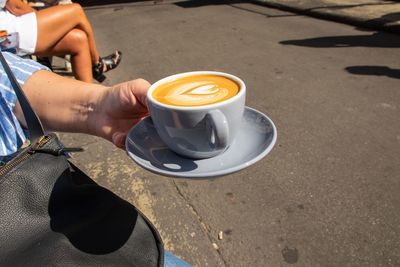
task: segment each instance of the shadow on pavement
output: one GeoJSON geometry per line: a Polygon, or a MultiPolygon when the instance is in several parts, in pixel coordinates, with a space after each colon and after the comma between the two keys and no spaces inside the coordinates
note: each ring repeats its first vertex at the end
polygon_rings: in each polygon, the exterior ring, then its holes
{"type": "MultiPolygon", "coordinates": [[[[80,4],[83,7],[95,6],[100,5],[109,5],[113,4],[130,3],[138,2],[141,0],[75,0],[72,2],[80,4]]],[[[153,3],[155,3],[160,1],[147,1],[153,3]]]]}
{"type": "Polygon", "coordinates": [[[237,6],[234,4],[247,3],[259,5],[260,4],[256,1],[250,0],[216,0],[192,0],[190,1],[183,1],[175,3],[174,4],[180,7],[185,8],[195,8],[207,6],[212,5],[227,5],[233,8],[257,14],[266,16],[268,18],[289,17],[295,16],[299,16],[298,14],[290,13],[291,14],[275,15],[271,15],[267,13],[261,12],[257,10],[250,9],[242,6],[237,6]]]}
{"type": "Polygon", "coordinates": [[[388,23],[399,21],[400,21],[400,12],[392,12],[394,13],[389,13],[382,16],[378,19],[374,19],[366,21],[368,22],[372,22],[380,20],[384,22],[385,24],[388,23]]]}
{"type": "MultiPolygon", "coordinates": [[[[244,1],[238,0],[218,0],[212,1],[214,0],[192,0],[190,1],[183,1],[175,3],[174,4],[181,7],[186,8],[193,8],[211,5],[225,5],[239,3],[245,3],[250,1],[242,0],[244,1]]],[[[143,2],[143,0],[75,0],[74,2],[79,4],[84,7],[100,5],[104,5],[117,4],[126,3],[143,2]]],[[[150,1],[145,1],[154,4],[160,3],[161,4],[165,2],[162,0],[148,0],[150,1]]]]}
{"type": "Polygon", "coordinates": [[[241,3],[246,3],[249,1],[243,0],[245,1],[235,0],[194,0],[190,1],[183,1],[175,3],[174,4],[180,7],[185,8],[195,8],[204,6],[215,5],[225,5],[241,3]]]}
{"type": "Polygon", "coordinates": [[[361,75],[367,75],[384,76],[392,78],[400,79],[400,69],[394,69],[384,66],[349,66],[351,67],[346,67],[345,70],[352,74],[361,75]]]}
{"type": "Polygon", "coordinates": [[[400,37],[395,35],[380,32],[376,32],[369,35],[357,35],[335,36],[322,37],[294,40],[281,41],[280,44],[287,45],[294,45],[299,46],[319,48],[338,47],[374,47],[393,48],[400,47],[400,37]]]}
{"type": "Polygon", "coordinates": [[[398,3],[392,2],[382,2],[380,3],[371,3],[353,4],[341,5],[325,6],[315,7],[307,9],[309,11],[321,9],[340,9],[351,8],[367,6],[374,6],[389,5],[393,5],[398,3]]]}
{"type": "Polygon", "coordinates": [[[234,8],[248,12],[254,13],[256,14],[263,15],[268,18],[275,18],[288,17],[301,16],[301,15],[293,13],[288,13],[280,15],[272,15],[258,11],[243,7],[239,6],[231,5],[232,4],[228,5],[233,8],[234,8]]]}
{"type": "MultiPolygon", "coordinates": [[[[396,32],[400,31],[400,24],[397,23],[400,22],[400,12],[392,12],[394,13],[389,13],[381,16],[381,17],[373,19],[367,20],[364,23],[365,27],[369,27],[368,26],[372,27],[381,25],[388,26],[393,30],[396,32]]],[[[363,31],[367,30],[366,29],[366,28],[357,27],[356,29],[363,31]]]]}

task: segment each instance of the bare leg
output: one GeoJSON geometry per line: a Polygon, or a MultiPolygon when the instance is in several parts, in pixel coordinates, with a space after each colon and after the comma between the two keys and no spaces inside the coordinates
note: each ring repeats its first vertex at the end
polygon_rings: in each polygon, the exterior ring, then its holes
{"type": "Polygon", "coordinates": [[[87,36],[90,54],[91,63],[98,64],[99,56],[95,41],[92,27],[83,10],[79,4],[69,4],[71,5],[54,6],[41,10],[36,13],[37,18],[38,30],[37,44],[35,53],[39,53],[44,51],[48,51],[53,47],[69,32],[74,29],[79,29],[84,32],[87,36]]]}
{"type": "Polygon", "coordinates": [[[92,71],[91,56],[89,50],[89,45],[87,35],[81,30],[77,29],[73,29],[65,35],[54,45],[45,49],[45,50],[36,53],[36,55],[43,56],[56,55],[61,55],[70,54],[74,77],[79,80],[87,82],[92,82],[92,71]]]}

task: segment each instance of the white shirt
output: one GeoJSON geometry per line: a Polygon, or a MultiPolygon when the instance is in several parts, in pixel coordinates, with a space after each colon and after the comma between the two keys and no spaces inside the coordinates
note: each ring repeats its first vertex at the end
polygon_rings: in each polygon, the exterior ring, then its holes
{"type": "Polygon", "coordinates": [[[16,31],[14,20],[16,16],[9,12],[5,7],[7,0],[0,0],[0,30],[5,30],[10,33],[16,31]]]}

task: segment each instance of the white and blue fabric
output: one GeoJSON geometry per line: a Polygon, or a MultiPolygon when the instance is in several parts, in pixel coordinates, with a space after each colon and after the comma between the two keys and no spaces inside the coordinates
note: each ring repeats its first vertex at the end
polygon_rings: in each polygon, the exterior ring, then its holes
{"type": "MultiPolygon", "coordinates": [[[[26,134],[21,127],[16,117],[13,112],[17,99],[16,95],[8,78],[7,75],[2,66],[0,66],[0,160],[2,160],[4,156],[10,155],[16,152],[26,140],[26,134]]],[[[27,79],[34,73],[40,70],[49,70],[48,68],[32,60],[23,59],[13,54],[6,52],[2,52],[5,58],[20,85],[22,87],[27,79]]]]}

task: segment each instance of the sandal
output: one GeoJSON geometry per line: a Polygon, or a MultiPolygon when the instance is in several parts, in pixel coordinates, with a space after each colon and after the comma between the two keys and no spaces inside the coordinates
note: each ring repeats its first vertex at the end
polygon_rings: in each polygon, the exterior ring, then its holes
{"type": "Polygon", "coordinates": [[[102,82],[106,79],[106,77],[103,73],[107,72],[117,67],[120,63],[122,58],[122,53],[119,51],[117,51],[113,54],[109,55],[105,57],[100,57],[99,59],[99,63],[98,63],[92,67],[93,77],[96,80],[101,83],[102,82]]]}

